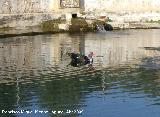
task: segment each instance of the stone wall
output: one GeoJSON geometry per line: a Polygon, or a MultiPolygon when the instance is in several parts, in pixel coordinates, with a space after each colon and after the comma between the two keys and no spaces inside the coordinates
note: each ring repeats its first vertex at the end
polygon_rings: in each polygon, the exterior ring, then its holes
{"type": "Polygon", "coordinates": [[[108,17],[113,21],[122,23],[127,22],[140,22],[155,21],[159,21],[160,19],[160,7],[159,9],[160,4],[160,0],[86,0],[85,3],[85,11],[87,15],[86,17],[92,18],[102,16],[104,15],[108,17]]]}
{"type": "MultiPolygon", "coordinates": [[[[77,8],[61,8],[60,9],[58,0],[0,0],[0,28],[7,27],[25,28],[29,26],[35,26],[42,22],[59,18],[64,17],[63,13],[64,15],[65,13],[65,17],[67,20],[71,18],[71,13],[76,13],[81,11],[81,9],[77,8]]],[[[144,22],[153,20],[154,21],[160,21],[160,10],[159,8],[160,4],[160,0],[80,0],[81,2],[80,6],[83,11],[83,6],[85,6],[85,14],[86,12],[85,18],[94,16],[94,18],[104,15],[110,18],[113,22],[117,22],[121,24],[125,22],[135,22],[144,21],[144,22]]]]}
{"type": "Polygon", "coordinates": [[[1,0],[0,3],[0,14],[15,14],[30,13],[35,13],[50,12],[51,10],[50,3],[52,2],[49,0],[1,0]]]}
{"type": "MultiPolygon", "coordinates": [[[[70,18],[71,20],[71,15],[72,13],[76,13],[79,14],[79,13],[84,7],[84,0],[80,0],[80,4],[78,6],[81,8],[69,8],[62,8],[60,5],[60,0],[0,0],[0,29],[6,27],[20,29],[18,28],[24,29],[27,27],[31,26],[35,26],[38,25],[44,21],[48,21],[62,18],[66,18],[67,22],[70,18]]],[[[79,0],[75,0],[77,1],[79,0]]]]}
{"type": "Polygon", "coordinates": [[[86,11],[91,10],[97,9],[96,10],[96,11],[113,12],[119,13],[126,12],[160,12],[159,5],[160,7],[160,0],[88,0],[84,1],[87,3],[85,5],[86,11]]]}
{"type": "MultiPolygon", "coordinates": [[[[66,12],[79,11],[79,10],[78,6],[77,8],[73,7],[69,8],[71,7],[66,8],[61,6],[60,4],[60,0],[0,0],[0,14],[14,14],[31,13],[38,13],[59,12],[66,12]]],[[[84,0],[80,0],[80,3],[78,2],[79,0],[75,0],[79,3],[77,3],[79,7],[83,9],[84,7],[84,0]]]]}

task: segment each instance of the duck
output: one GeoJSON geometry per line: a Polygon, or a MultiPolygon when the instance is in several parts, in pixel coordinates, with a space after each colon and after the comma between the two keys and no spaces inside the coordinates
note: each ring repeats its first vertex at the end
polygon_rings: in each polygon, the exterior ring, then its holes
{"type": "Polygon", "coordinates": [[[69,57],[70,55],[71,61],[69,65],[73,66],[74,67],[78,67],[83,66],[89,64],[89,65],[93,64],[93,54],[94,56],[93,52],[91,52],[87,55],[89,56],[78,54],[80,53],[76,53],[72,52],[74,53],[68,53],[69,57]]]}

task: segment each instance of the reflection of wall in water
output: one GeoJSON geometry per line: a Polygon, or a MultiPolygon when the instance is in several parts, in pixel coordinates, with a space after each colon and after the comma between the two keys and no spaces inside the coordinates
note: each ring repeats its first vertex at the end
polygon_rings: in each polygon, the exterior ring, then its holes
{"type": "MultiPolygon", "coordinates": [[[[25,37],[21,39],[17,39],[17,40],[12,38],[10,39],[4,39],[6,40],[5,42],[1,42],[1,46],[3,46],[3,48],[0,48],[1,53],[0,54],[0,65],[2,69],[5,69],[7,67],[10,71],[15,70],[19,70],[20,73],[23,72],[26,74],[30,75],[31,74],[37,70],[43,70],[47,67],[48,63],[48,61],[51,61],[51,59],[49,56],[51,55],[49,49],[50,51],[50,47],[48,45],[49,42],[47,42],[43,43],[42,39],[38,37],[31,37],[25,38],[25,37]]],[[[9,71],[8,74],[10,73],[9,71]]],[[[18,75],[20,75],[19,73],[18,75]]]]}
{"type": "Polygon", "coordinates": [[[85,48],[84,50],[85,46],[85,42],[84,35],[76,35],[78,36],[75,35],[73,36],[71,36],[71,44],[72,52],[74,52],[84,54],[85,52],[85,48]]]}
{"type": "MultiPolygon", "coordinates": [[[[137,59],[148,56],[153,56],[158,53],[153,51],[148,51],[144,49],[139,48],[142,47],[152,47],[159,46],[159,44],[157,42],[157,38],[154,38],[153,34],[152,36],[152,33],[147,34],[145,31],[144,35],[142,31],[141,34],[137,34],[133,35],[125,34],[123,35],[124,32],[120,34],[108,34],[104,35],[99,34],[99,38],[95,38],[94,35],[88,35],[88,38],[86,38],[85,45],[85,49],[86,53],[88,53],[92,50],[95,54],[95,56],[99,56],[100,57],[95,57],[94,60],[96,62],[100,62],[105,66],[113,66],[129,62],[132,64],[141,62],[137,59]],[[91,38],[92,36],[92,40],[91,38]],[[104,37],[105,36],[107,37],[104,37]]],[[[127,33],[129,33],[128,31],[127,33]]]]}
{"type": "Polygon", "coordinates": [[[64,34],[57,34],[50,36],[46,37],[41,36],[29,37],[14,38],[6,39],[2,39],[0,43],[1,48],[0,49],[0,65],[4,70],[7,66],[12,72],[13,69],[17,69],[29,75],[30,74],[36,74],[37,70],[43,71],[49,67],[57,65],[59,65],[63,67],[68,63],[65,62],[70,62],[70,59],[65,60],[61,60],[65,57],[67,52],[72,52],[72,51],[84,53],[84,37],[81,41],[81,36],[71,36],[64,34]]]}
{"type": "MultiPolygon", "coordinates": [[[[57,55],[60,54],[58,58],[57,57],[58,62],[60,60],[64,61],[70,56],[67,56],[67,53],[71,53],[72,52],[84,54],[85,52],[84,53],[85,48],[84,43],[85,45],[85,40],[83,36],[81,35],[82,36],[78,35],[73,35],[59,34],[61,35],[56,35],[55,39],[60,41],[57,41],[59,45],[59,50],[57,51],[57,55]],[[67,40],[66,38],[67,36],[67,40]]],[[[54,45],[56,44],[54,43],[53,43],[54,45]]]]}

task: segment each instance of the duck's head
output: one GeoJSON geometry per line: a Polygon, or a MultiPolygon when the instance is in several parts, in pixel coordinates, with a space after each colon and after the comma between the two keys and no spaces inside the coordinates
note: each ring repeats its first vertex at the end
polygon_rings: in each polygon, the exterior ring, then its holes
{"type": "Polygon", "coordinates": [[[92,53],[91,51],[88,55],[89,58],[92,58],[94,55],[93,51],[92,53]]]}

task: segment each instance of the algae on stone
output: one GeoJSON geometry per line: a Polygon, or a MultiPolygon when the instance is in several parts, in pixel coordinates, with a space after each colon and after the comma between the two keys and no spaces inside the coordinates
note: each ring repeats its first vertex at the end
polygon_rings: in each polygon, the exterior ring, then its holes
{"type": "Polygon", "coordinates": [[[1,33],[7,32],[13,29],[12,27],[1,27],[0,30],[1,33]]]}
{"type": "Polygon", "coordinates": [[[59,31],[59,26],[57,26],[61,23],[62,23],[66,22],[64,20],[56,19],[55,20],[43,21],[40,25],[43,31],[59,31]]]}
{"type": "Polygon", "coordinates": [[[160,20],[156,21],[152,20],[146,22],[149,23],[156,23],[160,24],[160,20]]]}
{"type": "Polygon", "coordinates": [[[70,32],[84,32],[88,31],[88,25],[84,18],[72,18],[71,20],[71,24],[70,29],[69,27],[70,32]]]}

